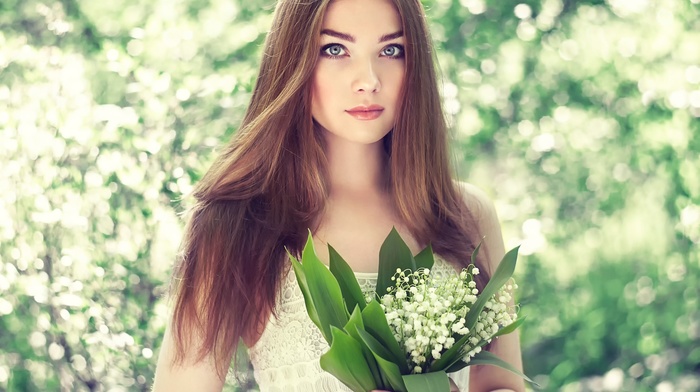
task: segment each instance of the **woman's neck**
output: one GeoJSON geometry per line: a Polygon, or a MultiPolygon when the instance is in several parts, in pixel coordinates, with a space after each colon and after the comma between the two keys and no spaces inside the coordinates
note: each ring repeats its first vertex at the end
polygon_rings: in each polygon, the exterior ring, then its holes
{"type": "Polygon", "coordinates": [[[386,193],[387,165],[387,157],[381,141],[370,145],[351,142],[335,138],[335,140],[329,140],[326,146],[327,150],[328,170],[330,183],[331,195],[335,193],[386,193]]]}

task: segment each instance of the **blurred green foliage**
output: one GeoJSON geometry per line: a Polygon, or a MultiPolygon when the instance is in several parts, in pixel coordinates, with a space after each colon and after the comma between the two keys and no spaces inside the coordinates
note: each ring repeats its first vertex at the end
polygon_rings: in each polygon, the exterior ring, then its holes
{"type": "MultiPolygon", "coordinates": [[[[487,190],[496,200],[508,246],[523,244],[519,271],[521,312],[530,318],[521,335],[526,371],[547,390],[700,391],[700,0],[552,0],[513,2],[474,0],[425,0],[442,71],[444,104],[454,131],[455,160],[459,175],[487,190]]],[[[235,131],[250,96],[264,36],[271,22],[272,0],[153,1],[3,0],[0,4],[0,366],[0,391],[89,390],[148,390],[169,310],[163,296],[182,230],[182,199],[210,163],[217,148],[235,131]]]]}

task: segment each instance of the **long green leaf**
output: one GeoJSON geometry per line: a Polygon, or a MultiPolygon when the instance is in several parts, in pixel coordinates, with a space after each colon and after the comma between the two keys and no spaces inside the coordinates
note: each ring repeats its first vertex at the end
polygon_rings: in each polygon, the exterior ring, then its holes
{"type": "MultiPolygon", "coordinates": [[[[518,246],[507,253],[504,257],[493,275],[484,289],[478,296],[477,300],[472,306],[467,314],[465,326],[472,330],[486,302],[510,279],[514,271],[517,259],[518,246]]],[[[462,347],[468,342],[469,335],[466,335],[457,340],[451,348],[442,354],[441,358],[435,361],[430,367],[429,372],[438,371],[448,369],[463,357],[462,347]]],[[[479,244],[472,255],[474,259],[480,246],[479,244]]]]}
{"type": "Polygon", "coordinates": [[[380,298],[387,293],[387,288],[395,285],[390,278],[395,274],[397,269],[403,270],[408,269],[415,271],[417,267],[413,256],[409,248],[403,240],[396,229],[392,229],[380,248],[378,273],[376,289],[375,291],[380,298]]]}
{"type": "Polygon", "coordinates": [[[314,250],[311,234],[310,233],[308,239],[302,254],[302,268],[304,272],[310,296],[312,300],[317,313],[321,331],[329,346],[332,342],[331,325],[342,329],[348,321],[349,314],[345,306],[340,288],[338,283],[333,275],[329,270],[319,259],[314,250]]]}
{"type": "MultiPolygon", "coordinates": [[[[474,346],[471,348],[480,347],[484,347],[496,338],[496,337],[508,334],[514,331],[525,321],[525,316],[504,327],[500,328],[497,332],[493,334],[487,339],[482,339],[474,346]]],[[[465,349],[462,349],[459,356],[464,357],[467,353],[465,349]]],[[[451,370],[454,365],[450,366],[451,370]]]]}
{"type": "MultiPolygon", "coordinates": [[[[439,360],[434,362],[429,370],[444,370],[450,373],[459,370],[468,365],[461,360],[467,353],[465,348],[466,342],[467,336],[461,338],[454,344],[452,348],[444,353],[439,360]]],[[[469,345],[470,349],[477,347],[482,347],[488,344],[488,342],[495,338],[512,332],[520,326],[525,321],[525,316],[508,325],[499,329],[496,333],[492,335],[487,339],[482,339],[475,345],[469,345]]]]}
{"type": "Polygon", "coordinates": [[[450,385],[448,375],[443,371],[435,372],[419,374],[405,375],[402,377],[407,389],[407,392],[450,392],[450,385]]]}
{"type": "Polygon", "coordinates": [[[432,270],[434,263],[434,255],[432,250],[432,246],[429,244],[425,248],[414,257],[415,263],[417,268],[426,268],[432,270]]]}
{"type": "Polygon", "coordinates": [[[441,357],[432,363],[428,370],[430,372],[445,371],[449,368],[456,362],[460,360],[464,355],[462,351],[463,346],[468,343],[468,338],[471,336],[468,334],[457,340],[450,349],[442,353],[441,357]]]}
{"type": "Polygon", "coordinates": [[[306,309],[308,314],[313,323],[321,330],[321,327],[316,309],[314,305],[313,301],[309,292],[307,281],[302,267],[298,260],[292,255],[288,252],[298,284],[303,295],[306,309]]]}
{"type": "Polygon", "coordinates": [[[477,265],[477,257],[481,246],[483,242],[483,238],[476,247],[472,253],[471,258],[471,264],[476,265],[477,265]]]}
{"type": "Polygon", "coordinates": [[[539,385],[524,374],[514,367],[509,363],[504,361],[497,356],[487,351],[482,351],[471,359],[468,365],[490,365],[499,367],[509,371],[519,376],[539,389],[539,385]]]}
{"type": "Polygon", "coordinates": [[[461,359],[459,359],[455,362],[445,370],[445,372],[450,373],[456,372],[470,365],[461,359]]]}
{"type": "Polygon", "coordinates": [[[329,268],[331,272],[335,277],[339,285],[348,310],[349,311],[355,308],[355,306],[359,306],[361,311],[366,305],[365,299],[360,286],[356,278],[354,273],[347,263],[333,247],[328,244],[329,256],[329,268]]]}
{"type": "Polygon", "coordinates": [[[492,338],[493,338],[511,333],[521,326],[524,322],[526,318],[527,317],[521,317],[523,318],[518,318],[517,320],[510,324],[501,328],[494,334],[492,338]]]}
{"type": "Polygon", "coordinates": [[[367,346],[362,339],[357,331],[360,330],[365,330],[360,309],[356,305],[344,329],[346,333],[357,341],[362,347],[362,352],[368,366],[379,389],[385,389],[390,387],[388,382],[382,375],[372,351],[367,346]]]}
{"type": "Polygon", "coordinates": [[[371,350],[384,376],[388,380],[392,390],[396,392],[407,392],[406,388],[401,376],[402,373],[397,364],[393,362],[391,353],[376,339],[368,332],[363,330],[357,330],[358,333],[363,341],[371,350]]]}
{"type": "Polygon", "coordinates": [[[334,326],[331,326],[332,339],[332,343],[329,350],[320,357],[320,365],[322,369],[330,373],[347,386],[356,392],[364,392],[372,390],[378,387],[371,372],[364,359],[361,346],[358,342],[334,326]]]}
{"type": "Polygon", "coordinates": [[[365,308],[362,313],[365,330],[371,334],[375,338],[389,351],[391,358],[386,358],[391,360],[399,366],[402,374],[407,374],[409,371],[405,355],[403,351],[392,332],[381,306],[376,300],[372,300],[365,308]]]}
{"type": "Polygon", "coordinates": [[[467,314],[465,325],[471,331],[475,325],[482,310],[488,300],[501,289],[512,276],[515,269],[519,247],[518,246],[506,253],[492,276],[486,286],[478,296],[477,300],[472,306],[467,314]]]}

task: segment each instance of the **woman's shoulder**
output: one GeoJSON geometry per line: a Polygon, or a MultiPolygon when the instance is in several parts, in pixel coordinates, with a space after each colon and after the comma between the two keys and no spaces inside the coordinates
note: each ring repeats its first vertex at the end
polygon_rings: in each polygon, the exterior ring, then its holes
{"type": "Polygon", "coordinates": [[[482,240],[482,251],[479,253],[485,255],[485,266],[489,272],[494,271],[501,259],[504,253],[503,239],[499,221],[494,204],[489,196],[484,191],[473,185],[465,182],[456,182],[457,189],[462,195],[465,204],[473,221],[474,229],[476,233],[482,240]]]}
{"type": "Polygon", "coordinates": [[[472,214],[474,219],[478,221],[489,218],[495,214],[495,210],[494,203],[484,190],[470,183],[463,181],[455,180],[454,182],[456,190],[459,192],[468,211],[472,214]]]}

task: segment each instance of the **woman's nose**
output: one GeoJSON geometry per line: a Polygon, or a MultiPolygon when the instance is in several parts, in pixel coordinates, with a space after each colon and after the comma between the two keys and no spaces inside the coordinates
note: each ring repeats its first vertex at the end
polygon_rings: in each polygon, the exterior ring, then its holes
{"type": "Polygon", "coordinates": [[[364,61],[358,64],[358,68],[353,85],[353,91],[358,92],[368,92],[375,93],[380,91],[381,84],[375,68],[376,66],[371,58],[370,60],[364,61]]]}

